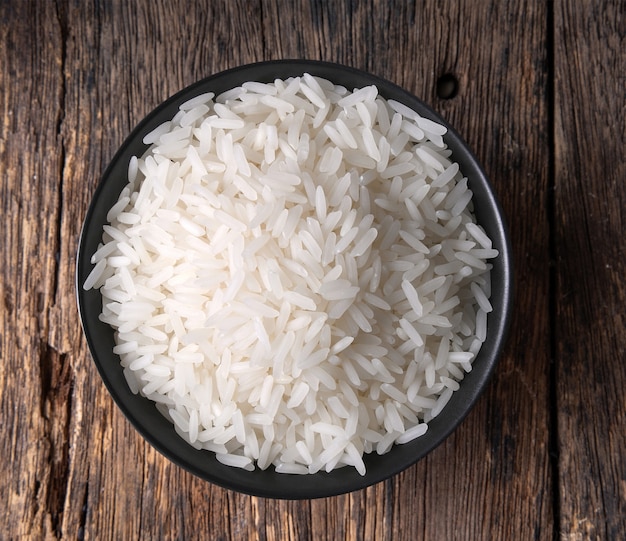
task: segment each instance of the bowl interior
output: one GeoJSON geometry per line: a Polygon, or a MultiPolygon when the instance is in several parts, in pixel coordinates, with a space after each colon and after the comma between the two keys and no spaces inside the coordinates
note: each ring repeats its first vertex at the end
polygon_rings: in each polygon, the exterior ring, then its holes
{"type": "Polygon", "coordinates": [[[506,335],[511,313],[512,279],[510,246],[501,210],[486,176],[475,157],[461,138],[442,118],[422,102],[394,84],[363,72],[340,65],[312,61],[288,60],[251,64],[220,73],[193,84],[167,100],[148,115],[135,129],[122,145],[105,172],[95,193],[83,225],[78,252],[76,278],[77,300],[85,336],[95,363],[105,384],[119,407],[145,439],[170,460],[198,476],[223,487],[258,496],[293,499],[331,496],[363,488],[400,472],[424,456],[445,439],[464,418],[483,390],[495,366],[506,335]],[[305,72],[325,78],[351,89],[375,84],[383,97],[402,102],[423,116],[447,126],[449,131],[444,138],[473,190],[476,216],[501,254],[493,260],[491,301],[494,309],[489,315],[487,339],[475,361],[473,367],[440,415],[430,422],[428,433],[410,443],[394,446],[390,452],[381,456],[374,453],[365,456],[366,476],[359,475],[354,468],[342,468],[332,472],[303,476],[277,474],[271,469],[251,472],[221,465],[212,452],[195,450],[177,435],[173,427],[156,409],[152,402],[130,391],[124,378],[118,356],[113,353],[114,337],[112,328],[99,320],[101,297],[98,290],[85,291],[82,286],[91,269],[90,258],[101,240],[107,212],[116,201],[126,182],[128,162],[133,155],[141,156],[148,147],[142,143],[143,135],[174,116],[180,104],[198,94],[210,91],[218,94],[248,81],[270,82],[275,79],[301,75],[305,72]]]}

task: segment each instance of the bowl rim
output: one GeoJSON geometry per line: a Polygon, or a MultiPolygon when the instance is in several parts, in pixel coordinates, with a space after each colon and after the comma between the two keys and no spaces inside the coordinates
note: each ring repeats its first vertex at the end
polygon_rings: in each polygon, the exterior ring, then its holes
{"type": "Polygon", "coordinates": [[[372,74],[341,64],[313,60],[287,59],[251,63],[225,70],[201,79],[172,95],[152,110],[138,123],[115,153],[98,182],[82,225],[78,244],[75,279],[76,297],[81,324],[92,358],[105,385],[118,407],[144,439],[169,460],[200,478],[222,487],[255,496],[284,499],[307,499],[334,496],[362,489],[392,477],[416,463],[438,446],[461,424],[483,392],[494,371],[508,335],[512,315],[513,291],[513,266],[511,245],[504,216],[491,184],[477,158],[455,129],[426,103],[394,83],[372,74]],[[97,320],[102,304],[99,290],[85,291],[82,286],[92,267],[90,259],[102,235],[102,226],[106,221],[106,213],[126,184],[124,180],[130,157],[137,154],[136,148],[148,149],[141,141],[145,134],[165,120],[172,118],[181,103],[202,92],[213,91],[217,95],[246,81],[270,81],[300,75],[306,72],[355,89],[374,83],[383,97],[400,101],[423,116],[447,127],[448,131],[444,138],[474,192],[473,198],[477,220],[487,231],[500,254],[492,263],[492,302],[494,309],[488,316],[487,339],[469,372],[440,415],[431,421],[427,433],[413,442],[394,446],[390,452],[381,456],[372,453],[363,457],[368,471],[362,477],[352,468],[347,467],[311,475],[297,476],[275,473],[272,468],[250,472],[222,465],[209,450],[197,451],[176,434],[172,425],[156,409],[153,402],[130,391],[123,376],[118,356],[112,352],[113,328],[97,320]]]}

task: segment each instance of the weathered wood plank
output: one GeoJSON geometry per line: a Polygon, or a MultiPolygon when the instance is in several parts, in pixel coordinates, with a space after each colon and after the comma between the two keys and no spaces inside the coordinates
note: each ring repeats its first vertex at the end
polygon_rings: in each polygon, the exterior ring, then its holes
{"type": "Polygon", "coordinates": [[[39,10],[26,3],[11,4],[4,1],[0,7],[0,21],[12,23],[3,27],[0,51],[0,98],[2,117],[0,136],[0,162],[2,166],[2,268],[0,272],[0,315],[2,323],[0,387],[1,399],[0,520],[12,535],[26,537],[42,533],[53,534],[59,526],[64,498],[64,482],[68,467],[68,409],[66,405],[71,377],[65,356],[50,343],[48,337],[52,325],[49,308],[55,296],[58,283],[56,259],[59,255],[61,198],[59,187],[62,159],[59,127],[62,116],[62,38],[53,4],[45,5],[39,10]],[[43,39],[26,47],[24,37],[39,34],[43,39]]]}
{"type": "MultiPolygon", "coordinates": [[[[543,6],[487,4],[451,10],[428,2],[415,9],[405,4],[355,5],[349,16],[338,7],[301,5],[291,11],[271,3],[266,21],[266,45],[275,57],[299,55],[347,63],[395,81],[438,108],[460,131],[472,145],[491,176],[508,216],[524,224],[524,228],[513,228],[513,242],[519,269],[518,311],[508,352],[495,378],[495,383],[460,430],[429,458],[390,482],[350,496],[364,514],[350,527],[356,538],[396,539],[413,538],[418,531],[425,539],[442,536],[446,538],[463,537],[474,539],[519,538],[548,538],[552,536],[552,497],[548,455],[549,433],[549,320],[548,287],[549,229],[547,204],[550,124],[547,109],[547,14],[543,6]],[[444,101],[436,98],[436,78],[448,72],[458,77],[460,90],[455,100],[444,101]],[[287,34],[276,32],[275,21],[293,21],[302,31],[287,34]]],[[[329,507],[320,508],[313,502],[311,521],[315,525],[331,516],[329,507]]],[[[341,514],[341,504],[336,502],[334,513],[341,514]]],[[[338,519],[333,527],[342,532],[338,519]]]]}
{"type": "MultiPolygon", "coordinates": [[[[253,24],[258,18],[246,3],[210,3],[191,6],[183,12],[177,2],[159,4],[114,2],[95,5],[71,2],[61,16],[65,29],[65,115],[63,123],[67,159],[64,172],[66,194],[76,203],[68,212],[63,238],[68,239],[66,266],[61,268],[67,290],[63,298],[67,303],[59,318],[58,328],[76,327],[72,280],[77,234],[91,195],[106,164],[132,127],[151,109],[170,95],[197,79],[255,58],[253,49],[260,48],[260,41],[249,40],[241,47],[231,47],[232,21],[237,21],[240,31],[254,37],[253,24]]],[[[76,394],[76,416],[73,421],[68,487],[62,531],[67,538],[74,538],[83,532],[86,538],[122,539],[193,538],[201,533],[212,539],[246,538],[240,527],[249,528],[249,497],[235,495],[197,479],[172,464],[146,444],[123,417],[106,392],[85,349],[76,360],[76,373],[85,375],[76,394]],[[84,441],[93,441],[95,445],[87,447],[84,441]]]]}
{"type": "Polygon", "coordinates": [[[626,265],[623,237],[626,226],[626,164],[624,160],[626,144],[626,8],[622,2],[560,2],[555,2],[555,231],[557,296],[556,301],[556,382],[558,414],[560,530],[563,539],[618,539],[626,532],[626,395],[626,332],[624,307],[626,299],[624,280],[626,265]]]}

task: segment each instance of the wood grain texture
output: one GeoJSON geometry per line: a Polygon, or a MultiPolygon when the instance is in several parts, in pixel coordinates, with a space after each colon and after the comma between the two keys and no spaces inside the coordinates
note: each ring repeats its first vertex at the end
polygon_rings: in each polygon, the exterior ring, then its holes
{"type": "Polygon", "coordinates": [[[556,300],[556,380],[559,438],[560,529],[563,539],[618,539],[626,533],[626,396],[624,392],[626,377],[625,275],[626,269],[624,234],[626,227],[626,162],[626,7],[623,3],[599,2],[568,3],[555,2],[555,230],[557,295],[556,300]]]}
{"type": "Polygon", "coordinates": [[[0,52],[2,77],[2,130],[0,136],[0,158],[2,165],[2,246],[3,258],[1,288],[2,345],[0,387],[2,391],[1,414],[2,431],[0,476],[1,482],[2,520],[16,537],[55,529],[59,516],[58,502],[64,501],[63,486],[68,469],[67,451],[68,385],[72,378],[62,354],[49,344],[48,337],[53,326],[50,307],[54,303],[58,282],[56,259],[59,255],[60,196],[58,186],[63,165],[59,130],[62,114],[62,40],[59,27],[49,23],[57,18],[50,5],[19,17],[12,6],[4,3],[0,20],[14,23],[6,27],[0,52]],[[45,39],[24,48],[24,36],[35,32],[45,39]]]}
{"type": "Polygon", "coordinates": [[[175,0],[83,2],[72,0],[18,2],[0,0],[0,144],[3,266],[0,275],[0,518],[2,539],[268,539],[358,540],[616,538],[625,530],[626,469],[622,451],[626,446],[624,285],[624,156],[626,125],[624,10],[619,2],[531,1],[440,2],[284,0],[179,2],[175,0]],[[466,139],[486,169],[509,221],[516,264],[516,310],[508,346],[488,390],[458,430],[425,459],[394,478],[353,494],[310,501],[276,501],[242,495],[208,484],[173,465],[142,440],[114,404],[100,380],[81,333],[74,295],[75,256],[81,223],[102,171],[130,129],[161,101],[197,79],[245,62],[296,57],[336,61],[367,70],[403,86],[437,109],[466,139]],[[436,97],[437,78],[452,73],[460,82],[457,96],[446,101],[436,97]],[[551,441],[559,453],[550,458],[551,441]]]}

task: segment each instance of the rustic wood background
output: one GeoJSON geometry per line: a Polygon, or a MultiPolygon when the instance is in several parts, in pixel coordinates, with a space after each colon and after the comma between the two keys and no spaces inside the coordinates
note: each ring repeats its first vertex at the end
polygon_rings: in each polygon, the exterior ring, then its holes
{"type": "Polygon", "coordinates": [[[365,539],[571,540],[623,538],[626,528],[626,304],[624,237],[626,222],[626,5],[620,0],[415,1],[231,0],[184,2],[176,0],[0,0],[0,179],[2,210],[0,301],[2,332],[0,347],[0,539],[365,539]],[[470,143],[490,176],[509,221],[517,268],[515,316],[508,345],[488,390],[460,428],[433,453],[401,475],[360,492],[314,501],[274,501],[237,494],[203,482],[167,461],[140,438],[108,396],[89,355],[78,321],[73,280],[77,241],[83,217],[103,169],[129,130],[158,103],[193,81],[223,69],[254,61],[297,57],[335,61],[355,66],[400,84],[440,111],[470,143]],[[444,100],[437,92],[439,78],[450,74],[459,82],[456,96],[444,100]]]}

